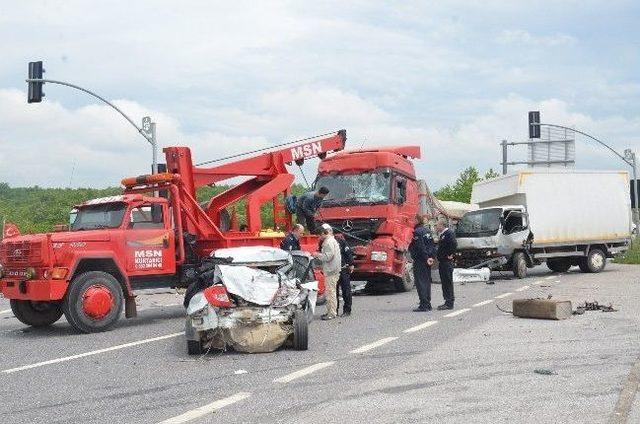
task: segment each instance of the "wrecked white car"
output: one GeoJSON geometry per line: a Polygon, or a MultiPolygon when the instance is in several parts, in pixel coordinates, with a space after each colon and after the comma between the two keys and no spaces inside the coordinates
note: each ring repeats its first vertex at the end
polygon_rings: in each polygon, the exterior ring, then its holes
{"type": "Polygon", "coordinates": [[[250,353],[271,352],[286,344],[297,350],[306,350],[308,346],[308,326],[313,317],[317,297],[318,283],[314,278],[311,256],[305,252],[287,252],[273,247],[241,247],[216,250],[207,262],[201,267],[195,280],[189,287],[185,296],[187,349],[189,354],[201,354],[212,349],[225,350],[230,347],[237,351],[250,353]]]}

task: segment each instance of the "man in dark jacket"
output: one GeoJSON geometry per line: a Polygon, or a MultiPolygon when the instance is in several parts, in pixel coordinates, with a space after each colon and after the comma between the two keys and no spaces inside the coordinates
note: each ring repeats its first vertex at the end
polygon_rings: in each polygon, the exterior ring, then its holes
{"type": "Polygon", "coordinates": [[[282,250],[291,251],[297,251],[301,250],[300,242],[299,241],[302,236],[304,232],[304,226],[300,224],[295,224],[292,229],[292,231],[287,234],[282,241],[280,246],[282,250]]]}
{"type": "MultiPolygon", "coordinates": [[[[354,261],[353,252],[347,243],[343,235],[339,233],[335,235],[335,237],[340,247],[341,259],[341,271],[337,286],[342,294],[342,298],[344,303],[342,316],[346,317],[351,315],[352,303],[352,296],[350,276],[354,269],[354,261]]],[[[337,290],[336,294],[339,308],[340,293],[337,290]]]]}
{"type": "Polygon", "coordinates": [[[443,296],[445,303],[436,309],[443,310],[453,309],[454,305],[453,270],[453,263],[454,255],[457,249],[457,242],[453,231],[448,228],[445,220],[439,220],[436,225],[436,230],[439,235],[439,239],[437,253],[437,257],[439,264],[439,271],[442,287],[443,296]]]}
{"type": "Polygon", "coordinates": [[[432,281],[431,274],[431,266],[434,262],[435,252],[435,246],[430,231],[424,225],[424,218],[420,215],[416,215],[414,231],[412,240],[409,246],[409,251],[412,257],[413,273],[415,283],[419,298],[419,307],[413,310],[416,312],[425,312],[432,310],[431,301],[431,285],[432,281]]]}
{"type": "Polygon", "coordinates": [[[306,225],[310,233],[314,234],[317,230],[316,226],[315,215],[321,205],[323,200],[330,191],[325,187],[321,187],[315,192],[308,192],[299,196],[296,201],[296,211],[298,222],[301,224],[306,225]]]}

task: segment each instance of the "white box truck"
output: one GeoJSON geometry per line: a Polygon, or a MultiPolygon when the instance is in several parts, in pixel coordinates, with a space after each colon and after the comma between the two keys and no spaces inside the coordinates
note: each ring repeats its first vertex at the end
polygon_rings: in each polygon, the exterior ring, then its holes
{"type": "Polygon", "coordinates": [[[564,272],[576,264],[584,272],[601,272],[605,267],[607,258],[626,250],[630,242],[632,224],[628,173],[621,171],[584,171],[547,169],[549,170],[526,170],[474,184],[471,201],[478,204],[480,209],[466,213],[458,224],[456,232],[458,239],[457,266],[466,268],[488,266],[493,269],[511,270],[517,278],[526,277],[527,269],[545,262],[553,272],[564,272]]]}

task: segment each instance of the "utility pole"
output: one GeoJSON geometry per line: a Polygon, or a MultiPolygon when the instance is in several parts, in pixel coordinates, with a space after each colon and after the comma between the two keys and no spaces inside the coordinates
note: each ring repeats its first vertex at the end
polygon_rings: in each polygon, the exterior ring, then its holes
{"type": "MultiPolygon", "coordinates": [[[[28,84],[28,103],[38,103],[42,101],[42,97],[44,97],[43,88],[44,83],[48,83],[61,85],[76,89],[86,93],[98,99],[109,106],[116,111],[130,123],[146,140],[152,146],[153,168],[153,173],[157,173],[157,145],[155,137],[155,123],[151,123],[151,118],[145,117],[148,121],[148,131],[136,125],[132,119],[116,106],[97,94],[87,89],[67,82],[47,79],[43,79],[44,70],[42,60],[35,62],[29,62],[29,77],[25,80],[28,84]]],[[[146,122],[143,119],[143,128],[146,122]]]]}
{"type": "Polygon", "coordinates": [[[634,210],[634,220],[637,226],[640,224],[640,204],[639,200],[640,196],[639,192],[638,175],[638,165],[637,160],[636,153],[630,149],[626,149],[624,152],[625,160],[631,165],[633,169],[633,183],[634,202],[635,206],[634,210]]]}
{"type": "Polygon", "coordinates": [[[507,174],[508,162],[508,153],[507,149],[508,147],[507,141],[508,140],[504,139],[501,144],[502,148],[502,174],[505,175],[507,174]]]}

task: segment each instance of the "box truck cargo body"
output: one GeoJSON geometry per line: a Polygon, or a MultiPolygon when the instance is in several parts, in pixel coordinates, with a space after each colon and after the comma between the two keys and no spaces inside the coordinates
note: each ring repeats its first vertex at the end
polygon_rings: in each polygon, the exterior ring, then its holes
{"type": "Polygon", "coordinates": [[[630,242],[631,216],[628,173],[621,171],[589,171],[538,170],[534,171],[523,171],[474,184],[471,201],[478,204],[480,209],[466,214],[458,225],[458,264],[465,267],[471,267],[483,262],[511,270],[519,277],[525,277],[527,268],[545,262],[554,271],[565,271],[575,264],[586,272],[598,272],[605,268],[606,258],[625,250],[630,242]]]}

